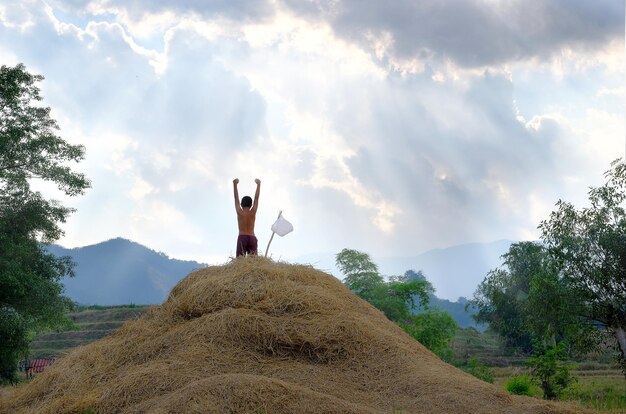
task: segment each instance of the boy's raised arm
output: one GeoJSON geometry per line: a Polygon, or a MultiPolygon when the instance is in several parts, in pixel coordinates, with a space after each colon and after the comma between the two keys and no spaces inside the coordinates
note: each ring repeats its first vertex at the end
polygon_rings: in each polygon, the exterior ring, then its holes
{"type": "Polygon", "coordinates": [[[260,186],[261,182],[259,179],[255,179],[255,182],[257,185],[255,193],[252,211],[256,212],[256,211],[258,207],[258,201],[260,193],[260,186]]]}
{"type": "Polygon", "coordinates": [[[239,199],[238,188],[237,186],[239,182],[239,179],[237,178],[233,179],[234,195],[235,206],[237,213],[239,213],[243,211],[240,204],[239,199]]]}

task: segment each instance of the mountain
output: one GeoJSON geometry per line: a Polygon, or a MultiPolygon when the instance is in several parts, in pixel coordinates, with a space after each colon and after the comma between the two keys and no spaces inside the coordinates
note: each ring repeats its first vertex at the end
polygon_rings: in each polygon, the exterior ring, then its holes
{"type": "Polygon", "coordinates": [[[396,257],[379,259],[378,263],[382,273],[393,275],[403,274],[407,270],[421,270],[436,289],[437,297],[455,300],[461,297],[471,297],[477,287],[491,269],[498,267],[502,264],[501,256],[507,252],[513,241],[505,240],[500,240],[489,243],[472,243],[454,246],[442,249],[434,249],[413,257],[396,257]]]}
{"type": "Polygon", "coordinates": [[[466,312],[465,308],[468,302],[467,298],[461,297],[455,302],[439,298],[434,295],[430,295],[430,302],[429,306],[433,308],[439,308],[449,313],[458,325],[463,328],[473,327],[483,332],[487,327],[487,325],[481,324],[477,324],[471,317],[477,312],[471,306],[466,312]]]}
{"type": "MultiPolygon", "coordinates": [[[[465,328],[472,327],[481,331],[484,331],[487,327],[487,325],[481,324],[477,324],[472,317],[478,311],[475,307],[467,305],[470,303],[466,298],[460,297],[455,303],[446,299],[441,299],[432,293],[428,293],[429,301],[428,307],[432,309],[438,308],[449,313],[451,316],[460,327],[465,328]]],[[[409,281],[413,281],[417,280],[428,281],[421,271],[416,272],[412,270],[408,270],[404,275],[409,281]]],[[[418,306],[412,310],[415,313],[421,313],[427,310],[418,306]]],[[[416,294],[413,298],[416,304],[420,302],[420,299],[416,294]]]]}
{"type": "Polygon", "coordinates": [[[137,243],[121,238],[117,238],[97,244],[78,248],[69,249],[56,245],[48,245],[48,251],[57,256],[71,256],[76,263],[75,277],[63,279],[66,295],[81,304],[115,305],[124,304],[149,304],[162,303],[174,285],[181,279],[195,269],[207,266],[202,263],[172,259],[163,253],[157,252],[137,243]]]}

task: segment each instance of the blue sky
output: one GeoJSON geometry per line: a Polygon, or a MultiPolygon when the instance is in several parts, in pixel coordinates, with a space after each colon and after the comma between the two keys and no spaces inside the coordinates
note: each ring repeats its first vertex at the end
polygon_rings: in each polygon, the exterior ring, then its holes
{"type": "Polygon", "coordinates": [[[589,186],[600,184],[611,160],[623,156],[625,147],[625,95],[624,2],[620,0],[559,0],[526,2],[521,0],[381,1],[334,0],[184,1],[59,0],[19,2],[0,0],[0,63],[13,65],[22,61],[31,72],[45,75],[41,91],[66,140],[86,146],[87,157],[77,168],[91,177],[93,188],[80,198],[66,199],[47,184],[37,184],[41,190],[78,209],[65,226],[64,247],[83,246],[121,235],[176,257],[217,263],[234,254],[236,231],[231,179],[239,177],[241,194],[254,193],[254,177],[263,180],[257,230],[261,249],[269,240],[271,224],[281,209],[295,227],[294,233],[273,242],[272,254],[286,259],[348,247],[369,252],[376,257],[414,255],[426,250],[477,241],[537,239],[539,221],[546,218],[559,198],[583,204],[589,186]]]}

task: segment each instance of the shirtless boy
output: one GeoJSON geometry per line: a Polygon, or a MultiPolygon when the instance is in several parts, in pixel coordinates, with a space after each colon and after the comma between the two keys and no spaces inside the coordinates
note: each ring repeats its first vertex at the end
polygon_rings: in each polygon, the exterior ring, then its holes
{"type": "Polygon", "coordinates": [[[248,254],[253,255],[257,255],[257,245],[258,241],[254,233],[254,228],[261,183],[259,179],[255,179],[256,186],[257,185],[253,203],[249,196],[244,196],[239,204],[239,196],[237,186],[239,182],[239,178],[233,179],[235,204],[239,230],[239,235],[237,240],[236,257],[248,254]]]}

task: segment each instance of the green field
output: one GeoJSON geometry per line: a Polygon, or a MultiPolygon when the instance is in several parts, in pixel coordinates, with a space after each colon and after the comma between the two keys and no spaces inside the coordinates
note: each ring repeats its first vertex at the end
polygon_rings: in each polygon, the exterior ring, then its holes
{"type": "MultiPolygon", "coordinates": [[[[149,306],[127,306],[105,307],[100,306],[83,308],[69,314],[75,325],[75,329],[62,332],[45,333],[38,336],[32,344],[30,358],[55,357],[74,347],[92,342],[111,333],[123,325],[126,320],[138,317],[149,309],[149,306]]],[[[578,361],[572,361],[576,366],[572,373],[577,377],[577,381],[566,390],[564,399],[579,402],[584,406],[615,413],[626,413],[626,381],[622,373],[611,361],[610,354],[594,354],[578,361]]],[[[507,380],[513,376],[528,372],[526,365],[526,357],[506,351],[497,335],[490,333],[483,333],[471,328],[458,330],[452,346],[452,362],[459,366],[465,365],[473,358],[487,366],[493,375],[495,385],[503,387],[507,380]]],[[[535,397],[541,398],[541,391],[538,386],[533,388],[535,397]]]]}
{"type": "MultiPolygon", "coordinates": [[[[618,413],[626,413],[626,379],[618,367],[613,362],[609,353],[593,354],[572,362],[574,366],[572,373],[578,380],[566,390],[563,400],[576,401],[587,407],[618,413]]],[[[453,363],[461,365],[473,357],[490,368],[494,378],[494,384],[502,387],[512,376],[529,373],[526,364],[526,357],[506,351],[498,336],[492,333],[481,333],[473,329],[458,329],[453,345],[453,363]]],[[[541,390],[538,386],[533,388],[534,397],[541,398],[542,394],[541,390]]]]}

